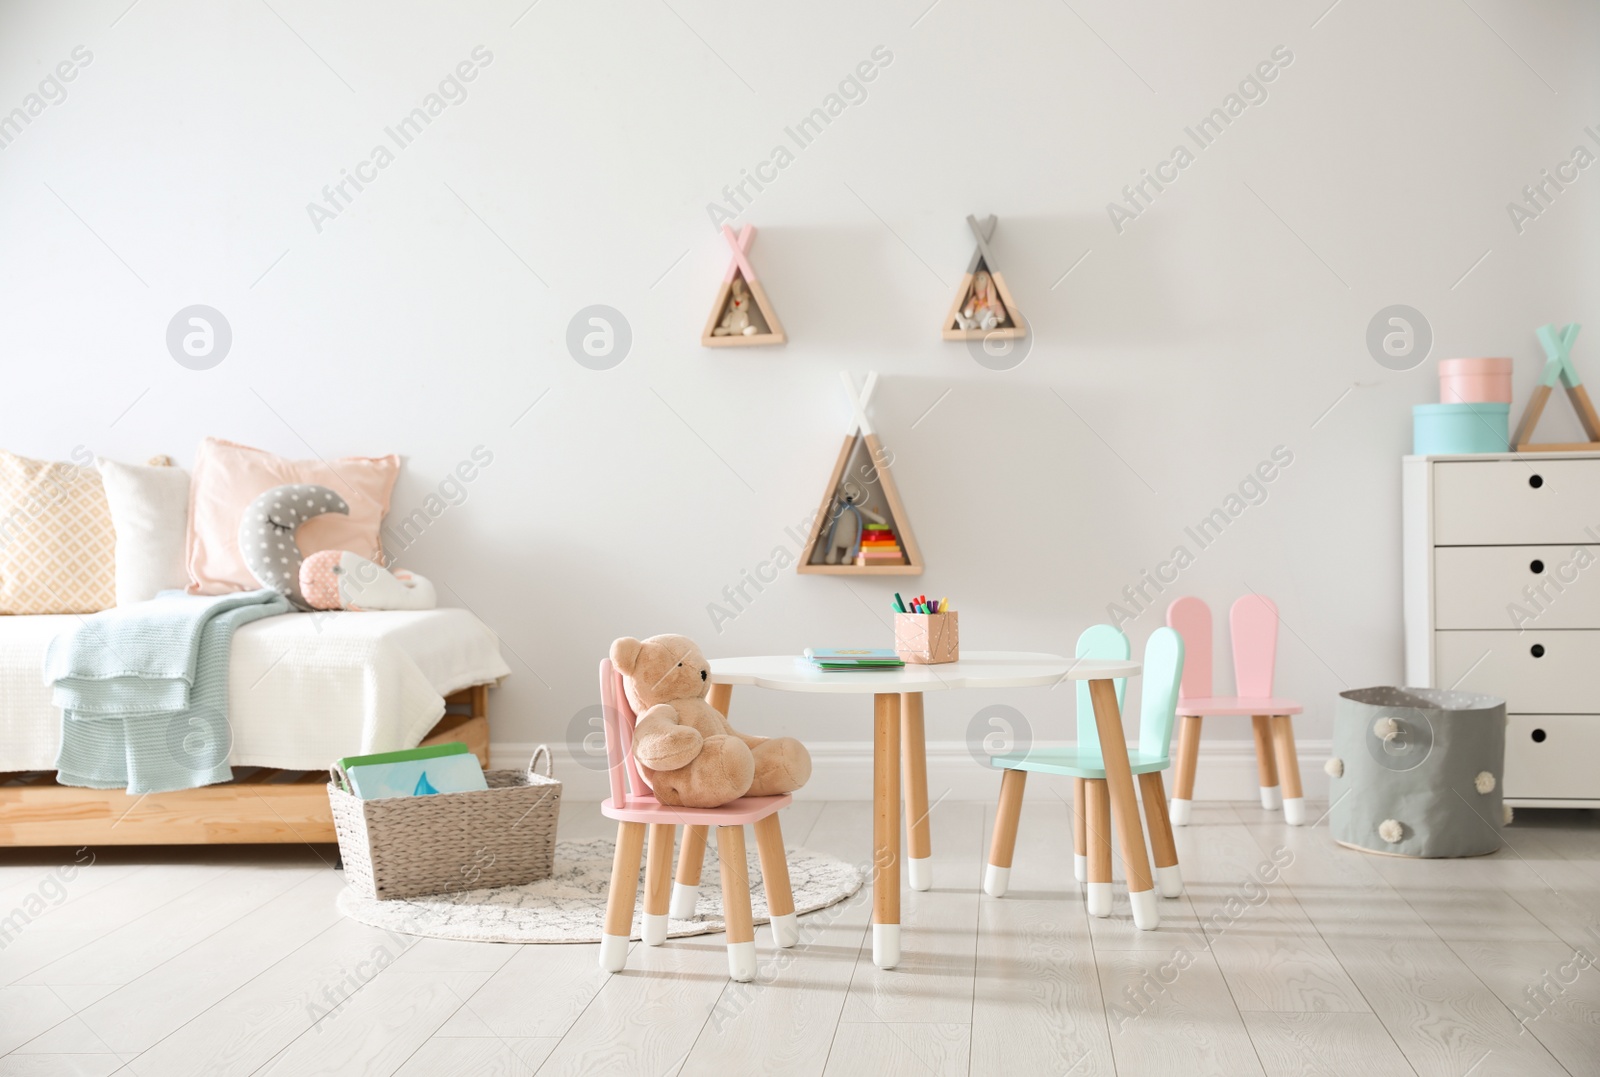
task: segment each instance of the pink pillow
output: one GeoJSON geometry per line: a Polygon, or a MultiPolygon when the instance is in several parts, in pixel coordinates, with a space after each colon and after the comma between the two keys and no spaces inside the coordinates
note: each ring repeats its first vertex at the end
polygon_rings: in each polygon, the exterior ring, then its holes
{"type": "Polygon", "coordinates": [[[342,458],[326,462],[319,460],[291,461],[265,451],[209,437],[200,446],[191,475],[186,560],[190,580],[188,593],[213,595],[260,588],[238,549],[238,529],[245,510],[258,495],[278,485],[318,484],[338,492],[350,506],[350,515],[328,514],[306,521],[297,532],[297,545],[305,556],[327,550],[346,550],[384,564],[380,530],[400,468],[399,456],[342,458]]]}

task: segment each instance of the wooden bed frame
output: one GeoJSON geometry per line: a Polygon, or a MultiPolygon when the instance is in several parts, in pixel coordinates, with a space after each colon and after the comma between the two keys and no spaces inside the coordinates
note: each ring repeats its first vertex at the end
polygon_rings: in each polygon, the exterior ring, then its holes
{"type": "MultiPolygon", "coordinates": [[[[102,790],[56,785],[54,772],[0,773],[0,846],[60,846],[330,842],[337,841],[326,789],[329,773],[239,767],[232,782],[191,789],[134,797],[119,789],[102,790]]],[[[489,764],[488,685],[475,685],[447,696],[446,714],[421,743],[463,741],[486,768],[489,764]]]]}

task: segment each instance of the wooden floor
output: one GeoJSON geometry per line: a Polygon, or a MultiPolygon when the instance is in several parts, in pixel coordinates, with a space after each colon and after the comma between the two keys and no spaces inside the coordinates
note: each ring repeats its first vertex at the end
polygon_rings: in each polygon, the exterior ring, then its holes
{"type": "MultiPolygon", "coordinates": [[[[866,895],[803,920],[800,948],[778,953],[759,929],[760,983],[730,984],[720,935],[634,948],[627,973],[609,978],[597,971],[595,946],[497,946],[395,937],[338,917],[330,848],[103,849],[91,866],[62,881],[66,850],[0,850],[0,1074],[129,1074],[150,1077],[275,1075],[710,1074],[1240,1075],[1589,1075],[1600,1072],[1600,942],[1600,823],[1590,812],[1522,812],[1501,854],[1468,860],[1409,861],[1339,850],[1324,827],[1294,830],[1250,804],[1196,804],[1195,825],[1178,832],[1187,896],[1162,903],[1164,926],[1153,934],[1134,931],[1124,895],[1110,920],[1087,919],[1071,873],[1068,789],[1029,788],[1009,897],[990,900],[977,889],[993,805],[942,802],[933,812],[935,890],[904,895],[905,965],[887,973],[871,965],[866,895]]],[[[870,853],[870,804],[798,803],[784,815],[787,839],[864,863],[870,853]]],[[[563,804],[563,837],[609,833],[593,804],[563,804]]]]}

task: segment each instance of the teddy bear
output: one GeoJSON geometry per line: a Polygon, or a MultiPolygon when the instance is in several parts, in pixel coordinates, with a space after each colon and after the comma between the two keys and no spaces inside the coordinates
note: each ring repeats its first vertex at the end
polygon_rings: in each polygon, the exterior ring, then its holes
{"type": "Polygon", "coordinates": [[[811,759],[805,747],[792,737],[764,738],[741,734],[705,699],[710,665],[696,644],[685,636],[666,633],[641,640],[625,636],[614,641],[609,652],[612,664],[623,676],[626,696],[638,718],[633,737],[633,755],[657,799],[665,805],[702,808],[717,807],[744,796],[766,796],[793,792],[805,784],[811,773],[811,759]]]}

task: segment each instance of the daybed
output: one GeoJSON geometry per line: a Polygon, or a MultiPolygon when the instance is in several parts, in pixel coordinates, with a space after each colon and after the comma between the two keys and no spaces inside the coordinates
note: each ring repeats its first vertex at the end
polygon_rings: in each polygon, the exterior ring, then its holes
{"type": "Polygon", "coordinates": [[[48,640],[80,619],[72,615],[0,616],[0,846],[327,842],[336,841],[325,787],[329,765],[338,757],[447,740],[463,740],[488,766],[488,687],[509,674],[493,632],[466,609],[436,609],[404,612],[325,612],[271,617],[243,626],[232,640],[229,695],[234,782],[133,798],[121,790],[96,790],[56,785],[53,771],[62,720],[41,673],[48,640]]]}

